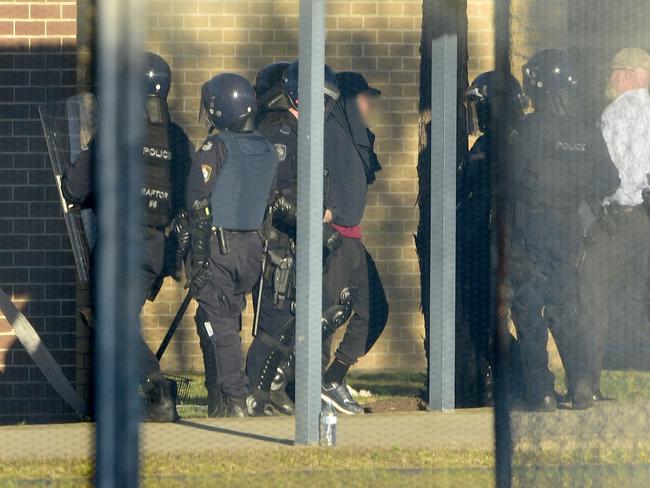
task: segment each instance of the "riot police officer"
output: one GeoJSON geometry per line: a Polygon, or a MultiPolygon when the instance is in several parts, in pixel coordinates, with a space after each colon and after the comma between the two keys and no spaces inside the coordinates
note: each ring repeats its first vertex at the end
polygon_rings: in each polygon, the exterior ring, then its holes
{"type": "MultiPolygon", "coordinates": [[[[255,337],[247,354],[247,373],[253,388],[252,392],[256,411],[270,413],[274,409],[285,414],[293,414],[293,403],[285,390],[293,375],[293,348],[295,321],[295,253],[297,186],[297,136],[299,111],[298,90],[298,62],[292,63],[274,63],[262,69],[257,77],[256,86],[259,96],[259,106],[258,131],[272,143],[277,153],[278,163],[273,197],[268,219],[263,232],[267,244],[265,274],[262,285],[256,305],[256,326],[255,337]]],[[[334,72],[326,65],[324,76],[325,108],[327,112],[339,95],[334,72]]],[[[325,247],[334,248],[337,234],[328,226],[324,226],[325,247]]]]}
{"type": "MultiPolygon", "coordinates": [[[[458,169],[457,216],[457,275],[456,356],[456,405],[468,407],[485,405],[491,401],[491,382],[494,363],[492,352],[493,338],[496,330],[493,318],[496,314],[490,304],[495,302],[494,292],[496,285],[493,279],[496,271],[494,233],[492,227],[492,200],[491,175],[494,162],[492,115],[494,111],[497,73],[491,70],[479,75],[470,86],[466,95],[468,134],[481,134],[473,145],[466,159],[458,169]]],[[[519,83],[512,75],[505,77],[506,120],[511,124],[522,118],[527,100],[519,83]]]]}
{"type": "Polygon", "coordinates": [[[216,129],[219,133],[209,135],[194,158],[187,185],[187,207],[190,213],[191,254],[191,271],[188,283],[199,291],[196,297],[199,305],[195,318],[205,365],[205,382],[208,392],[208,415],[213,416],[247,416],[248,379],[241,372],[240,320],[245,304],[245,296],[253,287],[260,276],[263,248],[259,232],[269,199],[277,162],[276,152],[271,144],[261,135],[253,130],[256,99],[252,85],[241,75],[226,73],[215,76],[203,85],[201,96],[201,112],[207,116],[211,132],[216,129]]]}
{"type": "Polygon", "coordinates": [[[363,414],[363,409],[351,396],[344,381],[351,366],[371,349],[385,328],[388,317],[388,305],[380,277],[374,262],[363,243],[360,223],[366,206],[368,186],[374,182],[381,167],[374,149],[374,134],[368,129],[368,122],[376,99],[380,94],[379,90],[369,86],[362,74],[351,72],[346,72],[336,75],[342,95],[334,105],[325,123],[325,148],[324,163],[328,176],[328,189],[325,201],[325,221],[341,234],[342,242],[337,251],[329,256],[323,277],[324,303],[325,310],[337,303],[342,289],[356,289],[356,295],[352,306],[353,314],[347,326],[346,332],[331,361],[331,336],[323,340],[323,355],[324,371],[320,396],[326,401],[330,402],[340,411],[347,414],[363,414]]]}
{"type": "MultiPolygon", "coordinates": [[[[141,283],[140,298],[143,305],[146,299],[154,300],[165,276],[175,275],[177,262],[174,251],[169,252],[174,241],[168,237],[173,218],[179,214],[184,205],[185,185],[190,164],[191,144],[183,130],[171,121],[167,103],[167,98],[171,84],[171,70],[163,58],[153,53],[146,53],[143,68],[146,90],[144,109],[146,116],[146,129],[142,151],[143,163],[143,183],[141,194],[143,207],[141,283]],[[173,255],[172,263],[165,259],[173,255]]],[[[163,377],[156,357],[142,340],[142,387],[147,399],[146,415],[149,419],[159,421],[171,421],[177,419],[174,386],[163,377]]],[[[92,183],[94,145],[91,141],[89,149],[81,153],[73,166],[66,170],[62,187],[65,197],[70,202],[93,208],[95,204],[92,183]]]]}
{"type": "Polygon", "coordinates": [[[585,347],[586,331],[580,330],[577,277],[598,210],[599,202],[618,187],[618,177],[599,130],[580,122],[576,108],[576,87],[578,82],[572,61],[566,53],[558,50],[544,50],[535,54],[523,68],[524,90],[533,103],[534,113],[517,125],[510,156],[512,178],[509,211],[512,246],[511,279],[513,288],[512,313],[518,335],[527,402],[530,409],[548,411],[556,409],[553,374],[549,371],[547,347],[548,329],[552,331],[564,366],[575,409],[588,408],[593,402],[585,347]]]}

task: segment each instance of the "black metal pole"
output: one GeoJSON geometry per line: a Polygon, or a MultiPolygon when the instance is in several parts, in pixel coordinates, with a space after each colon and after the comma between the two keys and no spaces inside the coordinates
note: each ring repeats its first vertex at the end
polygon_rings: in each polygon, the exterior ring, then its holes
{"type": "Polygon", "coordinates": [[[141,74],[142,40],[143,2],[124,0],[97,0],[97,77],[99,108],[98,112],[97,153],[95,164],[95,187],[97,191],[98,236],[94,290],[97,320],[95,379],[96,383],[96,487],[138,487],[138,434],[139,414],[138,379],[140,351],[138,339],[139,287],[137,272],[140,261],[139,225],[141,208],[138,204],[142,123],[143,78],[141,74]]]}
{"type": "Polygon", "coordinates": [[[495,6],[495,63],[498,80],[496,94],[496,109],[493,113],[493,125],[496,136],[492,169],[493,204],[496,216],[497,248],[496,304],[493,310],[496,315],[497,335],[495,342],[495,437],[496,463],[496,484],[498,488],[509,488],[512,483],[512,444],[510,414],[509,368],[510,360],[510,335],[508,329],[508,300],[506,286],[509,270],[510,243],[509,222],[506,213],[508,208],[510,169],[512,163],[508,149],[509,130],[512,121],[507,120],[508,111],[501,110],[507,97],[505,79],[511,73],[510,52],[510,0],[497,0],[495,6]]]}

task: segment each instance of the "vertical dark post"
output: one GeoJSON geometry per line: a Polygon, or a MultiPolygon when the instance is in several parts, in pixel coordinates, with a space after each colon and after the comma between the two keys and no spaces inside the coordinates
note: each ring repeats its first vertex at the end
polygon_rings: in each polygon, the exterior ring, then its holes
{"type": "Polygon", "coordinates": [[[140,176],[140,153],[142,126],[142,82],[141,69],[143,21],[142,2],[126,0],[97,0],[98,47],[97,78],[99,104],[97,150],[95,169],[99,222],[95,283],[95,297],[97,321],[95,378],[97,383],[96,394],[96,487],[138,487],[138,427],[139,419],[138,374],[140,353],[137,340],[140,287],[136,273],[140,262],[139,224],[141,207],[138,200],[140,176]]]}
{"type": "Polygon", "coordinates": [[[510,52],[510,0],[497,0],[495,6],[495,62],[498,79],[496,93],[496,109],[493,113],[493,123],[496,137],[495,144],[494,161],[498,163],[492,165],[493,205],[496,217],[497,267],[496,313],[497,333],[495,356],[496,361],[495,374],[495,420],[496,474],[497,488],[510,488],[512,481],[512,442],[511,435],[508,366],[510,361],[508,322],[506,285],[509,272],[509,254],[510,244],[508,219],[506,213],[508,206],[508,183],[510,176],[510,168],[512,163],[507,147],[509,137],[508,128],[513,126],[506,119],[508,112],[500,108],[505,106],[507,96],[505,78],[511,73],[510,52]]]}
{"type": "Polygon", "coordinates": [[[431,210],[430,241],[431,245],[430,264],[430,310],[429,333],[430,340],[429,383],[429,408],[433,410],[448,410],[454,408],[455,392],[455,291],[456,243],[456,187],[457,135],[457,35],[447,34],[433,39],[432,50],[431,142],[431,210]]]}
{"type": "Polygon", "coordinates": [[[300,244],[297,249],[296,383],[296,421],[295,439],[297,444],[313,444],[319,441],[319,429],[322,337],[320,324],[322,309],[322,229],[323,207],[323,136],[324,114],[323,98],[324,74],[324,30],[325,0],[300,0],[299,76],[300,110],[298,137],[298,205],[297,240],[300,244]]]}

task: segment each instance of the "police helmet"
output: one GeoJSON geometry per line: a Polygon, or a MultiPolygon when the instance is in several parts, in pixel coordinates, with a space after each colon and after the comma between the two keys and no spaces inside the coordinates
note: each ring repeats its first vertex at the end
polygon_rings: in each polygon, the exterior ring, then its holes
{"type": "MultiPolygon", "coordinates": [[[[281,87],[289,102],[292,108],[298,110],[299,100],[299,87],[298,83],[299,69],[299,64],[296,60],[288,67],[281,80],[281,87]]],[[[335,72],[327,65],[324,66],[324,85],[325,107],[325,111],[327,114],[340,95],[335,72]]]]}
{"type": "Polygon", "coordinates": [[[171,69],[165,60],[161,56],[147,51],[144,56],[144,61],[143,65],[145,89],[146,96],[145,101],[145,112],[149,123],[157,125],[163,125],[169,122],[170,118],[167,103],[167,97],[170,90],[171,82],[171,69]]]}
{"type": "MultiPolygon", "coordinates": [[[[466,95],[468,134],[486,133],[490,128],[492,116],[492,108],[495,102],[498,73],[494,71],[488,71],[477,76],[468,89],[466,95]]],[[[524,115],[524,111],[528,105],[528,100],[522,89],[520,83],[509,73],[504,76],[505,109],[507,116],[516,121],[524,115]]]]}
{"type": "Polygon", "coordinates": [[[170,90],[172,76],[170,67],[164,59],[160,56],[150,52],[146,52],[144,62],[145,85],[147,95],[155,96],[162,99],[166,99],[170,90]]]}
{"type": "Polygon", "coordinates": [[[280,83],[284,74],[291,63],[287,62],[276,62],[266,66],[259,71],[256,77],[254,86],[257,98],[257,106],[262,109],[257,116],[263,116],[265,110],[288,110],[290,104],[280,85],[280,83]]]}
{"type": "Polygon", "coordinates": [[[542,99],[548,95],[568,91],[576,87],[578,83],[575,67],[572,60],[566,52],[556,49],[547,49],[536,52],[523,67],[524,91],[530,98],[535,106],[542,99]]]}
{"type": "Polygon", "coordinates": [[[259,99],[265,95],[268,91],[277,86],[278,86],[284,74],[291,63],[284,61],[275,62],[268,65],[263,68],[257,73],[254,85],[257,98],[259,99]]]}
{"type": "Polygon", "coordinates": [[[223,73],[212,78],[202,86],[201,95],[201,109],[199,115],[199,120],[205,115],[212,127],[221,130],[230,130],[236,132],[248,131],[252,130],[251,124],[252,116],[255,110],[256,98],[254,89],[250,82],[240,75],[231,73],[223,73]]]}

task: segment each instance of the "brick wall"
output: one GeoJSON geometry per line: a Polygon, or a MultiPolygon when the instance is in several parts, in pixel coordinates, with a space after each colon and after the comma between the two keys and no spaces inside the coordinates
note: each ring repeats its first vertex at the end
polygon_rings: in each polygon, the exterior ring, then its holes
{"type": "MultiPolygon", "coordinates": [[[[12,2],[0,1],[0,287],[11,295],[35,327],[69,378],[74,379],[75,349],[75,277],[72,259],[50,167],[37,109],[38,103],[70,96],[75,90],[75,64],[76,6],[75,1],[18,1],[12,2]]],[[[0,315],[0,422],[59,420],[71,417],[71,413],[49,386],[17,341],[8,323],[0,315]]]]}
{"type": "MultiPolygon", "coordinates": [[[[384,335],[373,351],[359,366],[365,368],[396,368],[419,369],[425,364],[421,344],[422,318],[419,309],[418,270],[412,235],[416,227],[416,202],[417,117],[421,0],[385,1],[329,1],[327,5],[327,61],[336,70],[358,70],[383,91],[379,121],[373,128],[377,134],[379,155],[384,169],[371,191],[363,225],[367,244],[376,261],[383,278],[391,309],[390,321],[384,335]]],[[[205,136],[205,130],[195,125],[201,84],[215,74],[226,71],[240,72],[252,80],[259,69],[271,61],[297,58],[298,52],[298,1],[238,0],[215,1],[203,0],[150,0],[148,48],[158,52],[170,62],[174,78],[170,100],[174,118],[185,128],[196,143],[205,136]]],[[[162,366],[170,369],[201,369],[202,363],[192,319],[189,315],[162,366]]],[[[145,312],[145,334],[155,343],[160,339],[181,299],[181,291],[177,286],[167,285],[157,303],[147,305],[145,312]]],[[[250,317],[248,313],[244,327],[245,340],[249,341],[250,317]]]]}
{"type": "MultiPolygon", "coordinates": [[[[421,0],[370,0],[353,2],[328,0],[326,23],[326,61],[336,70],[356,70],[364,73],[370,82],[382,89],[381,114],[374,128],[378,138],[378,151],[384,170],[371,189],[363,226],[367,245],[375,258],[385,286],[391,310],[388,328],[373,350],[358,366],[367,369],[379,368],[422,369],[425,364],[422,346],[423,320],[419,308],[419,281],[417,260],[412,235],[416,229],[417,163],[417,116],[421,14],[421,0]]],[[[197,145],[206,132],[195,124],[201,84],[215,74],[226,71],[240,72],[252,80],[259,69],[270,62],[297,58],[298,52],[298,1],[246,0],[149,0],[147,48],[162,54],[171,63],[174,79],[170,99],[173,116],[187,131],[197,145]]],[[[470,38],[470,78],[493,66],[492,0],[469,0],[470,38]]],[[[147,304],[144,313],[145,336],[154,344],[158,343],[182,298],[182,289],[174,283],[167,283],[156,304],[147,304]]],[[[165,369],[201,370],[202,362],[190,312],[162,364],[165,369]]],[[[250,310],[244,321],[244,343],[250,341],[250,310]]]]}
{"type": "MultiPolygon", "coordinates": [[[[0,285],[14,296],[72,379],[74,375],[75,322],[74,317],[74,269],[51,178],[51,174],[35,108],[38,102],[62,98],[74,93],[76,2],[39,1],[9,2],[0,0],[0,255],[0,285]]],[[[384,171],[371,191],[364,224],[366,240],[382,274],[391,307],[390,323],[382,339],[359,367],[421,369],[424,365],[421,343],[422,319],[419,309],[418,268],[412,238],[416,225],[417,110],[421,0],[374,0],[350,2],[328,0],[326,59],[336,70],[359,70],[384,92],[379,120],[374,127],[384,171]]],[[[168,58],[175,75],[170,101],[174,116],[198,144],[205,133],[196,123],[200,84],[218,72],[237,71],[252,79],[259,68],[275,60],[296,58],[298,53],[298,0],[149,0],[148,47],[168,58]]],[[[68,414],[18,345],[6,323],[0,320],[0,421],[39,420],[68,414]]],[[[470,77],[492,67],[492,0],[469,0],[470,42],[470,77]]],[[[166,284],[156,304],[148,304],[144,311],[145,333],[157,345],[182,298],[182,288],[171,282],[166,284]]],[[[162,366],[169,370],[201,370],[202,364],[190,311],[162,366]]],[[[245,316],[244,339],[249,342],[250,312],[245,316]]]]}

